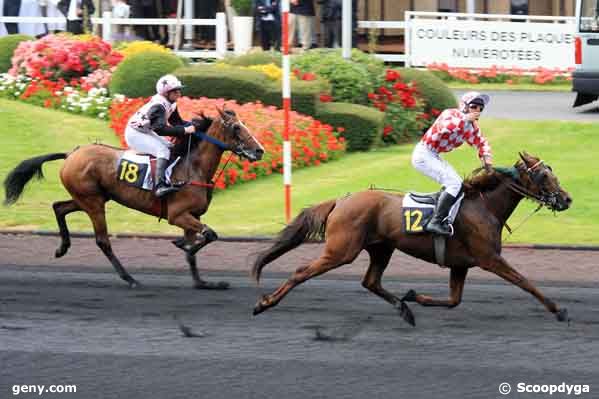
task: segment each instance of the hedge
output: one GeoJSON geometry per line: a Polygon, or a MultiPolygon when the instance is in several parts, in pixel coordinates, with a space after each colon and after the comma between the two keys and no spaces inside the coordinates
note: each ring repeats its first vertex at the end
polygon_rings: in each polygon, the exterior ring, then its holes
{"type": "Polygon", "coordinates": [[[346,139],[348,151],[366,151],[370,149],[379,142],[383,130],[384,120],[384,113],[373,108],[356,104],[344,103],[321,103],[318,108],[317,119],[323,122],[336,127],[341,127],[345,129],[343,136],[346,139]]]}
{"type": "MultiPolygon", "coordinates": [[[[282,107],[281,82],[268,79],[264,74],[256,71],[231,68],[224,68],[213,65],[199,65],[181,68],[173,72],[185,85],[184,94],[191,97],[201,97],[233,99],[240,103],[260,101],[265,104],[282,107]]],[[[306,81],[293,80],[292,85],[292,110],[311,116],[316,116],[316,108],[319,103],[319,94],[326,92],[331,88],[324,80],[306,81]]]]}
{"type": "Polygon", "coordinates": [[[35,39],[31,36],[19,34],[12,34],[0,38],[0,73],[5,73],[10,69],[12,65],[12,60],[13,54],[15,50],[18,46],[20,42],[29,40],[33,40],[35,39]]]}
{"type": "Polygon", "coordinates": [[[155,94],[155,88],[157,80],[162,76],[166,74],[171,73],[178,68],[183,67],[183,62],[176,55],[150,51],[132,55],[121,62],[112,76],[109,88],[111,94],[122,94],[130,98],[141,97],[149,97],[155,94]]]}
{"type": "Polygon", "coordinates": [[[273,51],[265,51],[260,50],[256,51],[252,51],[248,53],[242,55],[236,56],[231,55],[226,57],[222,62],[231,65],[238,66],[242,66],[263,65],[272,63],[280,67],[281,67],[282,63],[282,58],[281,53],[273,51]]]}
{"type": "Polygon", "coordinates": [[[397,70],[405,82],[414,81],[425,103],[425,111],[430,112],[433,108],[441,111],[448,108],[453,108],[457,107],[457,101],[455,95],[447,86],[444,82],[432,73],[428,71],[406,68],[398,68],[397,70]]]}

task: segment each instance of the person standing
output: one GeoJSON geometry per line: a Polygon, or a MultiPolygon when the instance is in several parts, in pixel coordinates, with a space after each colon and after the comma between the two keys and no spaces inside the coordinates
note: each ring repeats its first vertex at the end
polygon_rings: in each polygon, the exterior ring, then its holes
{"type": "Polygon", "coordinates": [[[321,7],[321,20],[324,27],[324,42],[325,47],[332,48],[340,47],[341,43],[341,32],[342,10],[342,0],[317,0],[321,7]]]}
{"type": "Polygon", "coordinates": [[[67,17],[67,31],[74,34],[83,34],[86,29],[91,29],[90,23],[90,19],[95,11],[95,7],[92,0],[61,0],[58,4],[58,9],[67,17]]]}
{"type": "MultiPolygon", "coordinates": [[[[13,17],[19,16],[20,11],[21,7],[21,0],[5,0],[3,6],[3,15],[8,17],[9,16],[15,16],[13,17]]],[[[5,26],[8,34],[15,34],[19,33],[18,27],[18,23],[6,23],[5,26]]]]}
{"type": "Polygon", "coordinates": [[[257,26],[260,32],[262,50],[267,51],[273,47],[277,50],[279,50],[280,24],[280,4],[278,0],[255,0],[254,9],[254,14],[257,26]]]}
{"type": "Polygon", "coordinates": [[[312,32],[313,22],[315,15],[314,0],[290,0],[290,4],[291,4],[289,17],[290,17],[289,45],[291,47],[296,31],[299,31],[300,44],[303,50],[307,50],[311,48],[312,44],[312,32]]]}

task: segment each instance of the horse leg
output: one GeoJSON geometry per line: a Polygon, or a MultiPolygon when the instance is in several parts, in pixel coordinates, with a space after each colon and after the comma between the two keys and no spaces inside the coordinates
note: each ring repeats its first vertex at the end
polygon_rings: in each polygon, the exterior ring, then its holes
{"type": "Polygon", "coordinates": [[[68,201],[60,201],[53,203],[53,207],[57,222],[60,232],[61,239],[61,243],[59,247],[55,252],[55,257],[59,258],[65,255],[70,247],[70,235],[66,221],[65,217],[70,213],[81,209],[74,200],[70,200],[68,201]]]}
{"type": "Polygon", "coordinates": [[[82,204],[82,207],[88,214],[92,222],[94,228],[96,243],[97,245],[109,260],[121,278],[127,282],[130,288],[134,288],[140,285],[124,268],[112,250],[107,230],[107,226],[105,216],[105,210],[104,206],[105,202],[105,198],[98,198],[100,199],[90,204],[82,204]]]}
{"type": "Polygon", "coordinates": [[[569,321],[567,309],[565,308],[560,309],[555,303],[547,298],[529,281],[517,271],[510,266],[504,258],[499,255],[495,255],[490,259],[481,261],[480,267],[485,270],[493,273],[517,286],[533,295],[535,297],[546,307],[546,309],[555,315],[558,321],[569,321]]]}
{"type": "Polygon", "coordinates": [[[184,238],[172,242],[185,252],[187,260],[194,283],[194,288],[199,289],[214,289],[219,290],[228,289],[230,285],[227,281],[211,282],[201,279],[197,267],[196,254],[201,248],[218,239],[216,232],[207,226],[203,225],[198,218],[189,213],[186,213],[173,220],[172,224],[176,225],[184,229],[184,238]],[[201,239],[198,239],[197,234],[200,230],[201,239]]]}
{"type": "Polygon", "coordinates": [[[412,312],[404,301],[382,287],[381,279],[394,251],[393,247],[381,243],[369,246],[366,249],[370,256],[370,264],[362,282],[362,286],[385,300],[397,309],[404,320],[415,327],[415,319],[412,312]]]}
{"type": "Polygon", "coordinates": [[[312,278],[325,273],[342,265],[350,263],[357,257],[362,248],[362,235],[355,232],[340,231],[339,233],[328,235],[324,252],[320,257],[306,266],[299,267],[292,275],[289,279],[279,286],[272,294],[262,297],[256,305],[253,311],[254,316],[270,308],[275,306],[296,286],[312,278]]]}
{"type": "Polygon", "coordinates": [[[461,303],[464,285],[468,269],[469,268],[451,268],[450,275],[450,294],[448,300],[436,299],[429,296],[417,294],[414,290],[410,290],[404,297],[403,300],[417,303],[424,306],[439,306],[453,308],[457,306],[461,303]]]}

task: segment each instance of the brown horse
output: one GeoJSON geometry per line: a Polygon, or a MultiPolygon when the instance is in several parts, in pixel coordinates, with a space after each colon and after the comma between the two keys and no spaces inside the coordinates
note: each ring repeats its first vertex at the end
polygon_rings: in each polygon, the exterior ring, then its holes
{"type": "Polygon", "coordinates": [[[523,198],[533,199],[555,211],[567,210],[573,200],[560,186],[550,167],[537,158],[524,153],[513,168],[497,168],[491,173],[479,171],[464,183],[465,196],[459,213],[454,223],[455,233],[447,241],[446,264],[450,269],[450,299],[436,299],[410,291],[401,299],[383,288],[380,280],[395,249],[434,264],[433,238],[430,234],[410,235],[403,232],[404,216],[402,210],[402,195],[372,190],[357,193],[341,199],[327,201],[302,211],[280,234],[273,245],[258,255],[252,270],[253,277],[258,281],[263,267],[312,237],[326,237],[324,252],[320,257],[309,264],[298,268],[287,281],[271,294],[260,298],[254,309],[254,314],[258,314],[276,305],[296,286],[314,277],[345,264],[351,263],[364,248],[370,256],[370,265],[362,281],[363,286],[397,308],[406,321],[414,325],[414,318],[405,301],[413,301],[425,306],[442,306],[450,308],[457,306],[461,301],[465,279],[469,268],[478,266],[501,277],[535,296],[560,321],[568,320],[567,311],[548,299],[529,281],[508,264],[501,254],[501,231],[507,220],[523,198]]]}
{"type": "Polygon", "coordinates": [[[193,121],[196,126],[196,134],[187,136],[173,150],[173,157],[181,155],[182,159],[173,170],[173,181],[185,182],[179,191],[162,200],[157,199],[152,192],[139,189],[117,180],[117,163],[124,150],[100,144],[95,144],[79,147],[69,153],[48,154],[23,161],[8,175],[4,183],[6,194],[5,204],[11,204],[17,201],[27,183],[35,175],[42,177],[42,163],[53,160],[66,159],[60,173],[61,181],[71,196],[71,200],[55,202],[53,206],[62,241],[54,256],[63,257],[70,247],[70,237],[65,218],[70,213],[83,210],[92,220],[97,245],[107,257],[120,276],[133,287],[139,284],[124,268],[112,250],[107,230],[105,215],[105,203],[110,200],[150,215],[167,218],[169,224],[181,227],[184,231],[184,236],[173,243],[186,252],[186,256],[196,288],[213,289],[224,289],[229,287],[227,282],[211,283],[200,278],[197,269],[195,256],[198,250],[218,238],[216,232],[200,222],[200,216],[206,212],[211,201],[213,188],[212,180],[225,150],[229,150],[251,161],[260,160],[265,150],[232,111],[218,109],[218,117],[212,119],[204,117],[193,121]]]}

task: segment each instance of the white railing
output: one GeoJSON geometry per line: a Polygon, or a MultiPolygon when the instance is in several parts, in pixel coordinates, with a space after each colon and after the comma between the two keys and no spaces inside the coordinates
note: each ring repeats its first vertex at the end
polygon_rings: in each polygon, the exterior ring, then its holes
{"type": "MultiPolygon", "coordinates": [[[[91,23],[95,25],[101,25],[102,36],[105,41],[112,42],[112,25],[147,25],[170,26],[214,26],[216,30],[216,47],[215,51],[196,50],[191,50],[191,39],[186,37],[189,41],[182,51],[175,51],[179,55],[191,58],[222,58],[226,55],[227,49],[227,25],[225,13],[217,13],[216,19],[188,19],[166,18],[153,18],[149,19],[135,18],[112,18],[111,12],[105,12],[102,17],[91,17],[91,23]]],[[[38,23],[42,24],[53,23],[63,23],[67,20],[62,17],[12,17],[0,16],[0,23],[38,23]]]]}

